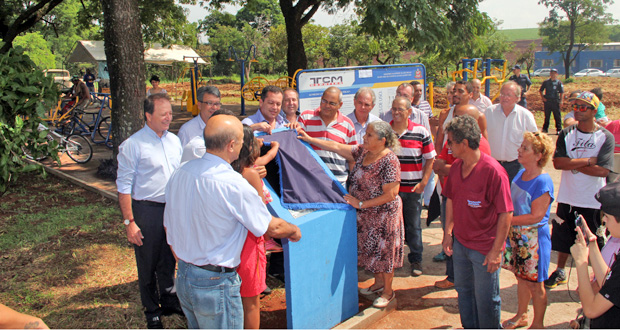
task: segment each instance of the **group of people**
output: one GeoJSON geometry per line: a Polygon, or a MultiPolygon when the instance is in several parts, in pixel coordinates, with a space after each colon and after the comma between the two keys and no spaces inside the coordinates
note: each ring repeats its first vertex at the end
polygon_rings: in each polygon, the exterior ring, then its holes
{"type": "MultiPolygon", "coordinates": [[[[197,92],[199,115],[183,125],[177,136],[167,131],[173,114],[168,96],[162,93],[151,94],[144,102],[146,126],[119,145],[117,187],[128,238],[135,248],[141,297],[149,329],[161,327],[161,315],[184,313],[191,328],[258,328],[260,321],[258,296],[265,288],[266,260],[264,242],[275,238],[302,239],[299,227],[271,215],[266,207],[271,197],[260,181],[266,174],[265,166],[279,150],[275,141],[264,156],[258,152],[262,143],[253,132],[269,133],[280,128],[296,129],[300,139],[310,144],[338,181],[349,190],[342,199],[357,210],[358,264],[374,274],[374,284],[359,291],[366,295],[377,295],[373,305],[382,309],[396,298],[392,283],[395,269],[404,266],[406,241],[412,277],[423,275],[421,213],[426,190],[438,190],[442,200],[443,251],[446,256],[446,279],[435,283],[440,289],[457,288],[462,325],[467,328],[513,328],[528,324],[527,308],[530,298],[534,301],[533,327],[542,327],[547,300],[544,286],[565,281],[562,276],[567,257],[578,238],[590,238],[600,225],[599,213],[601,197],[596,197],[612,167],[614,137],[594,121],[599,98],[587,91],[573,99],[576,124],[561,131],[555,149],[549,136],[538,131],[532,112],[519,105],[524,92],[516,81],[501,85],[499,104],[494,104],[480,92],[480,80],[454,82],[447,86],[450,107],[434,118],[422,99],[423,85],[415,82],[398,85],[391,109],[376,116],[371,113],[376,103],[373,89],[360,88],[353,98],[354,112],[342,114],[343,94],[337,87],[328,87],[322,94],[318,108],[300,112],[298,91],[268,85],[262,92],[257,113],[240,121],[221,106],[221,94],[215,86],[200,87],[197,92]],[[500,266],[512,270],[518,280],[519,308],[515,317],[501,323],[500,266]],[[562,170],[562,182],[556,198],[550,176],[542,170],[551,157],[556,169],[562,170]],[[575,231],[575,210],[591,230],[581,234],[575,231]],[[550,250],[559,251],[558,269],[549,276],[550,250]],[[552,201],[559,203],[552,231],[548,225],[552,201]],[[175,263],[178,267],[174,284],[175,263]]],[[[600,285],[602,292],[610,292],[608,281],[600,285]]],[[[618,298],[606,295],[611,308],[618,298]]],[[[587,316],[599,317],[584,306],[587,316]]],[[[604,212],[611,218],[616,207],[604,212]]],[[[597,239],[602,247],[602,234],[597,239]]]]}

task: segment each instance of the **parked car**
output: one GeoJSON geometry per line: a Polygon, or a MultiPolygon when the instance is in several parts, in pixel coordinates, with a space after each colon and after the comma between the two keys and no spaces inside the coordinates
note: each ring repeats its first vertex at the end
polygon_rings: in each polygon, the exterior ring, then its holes
{"type": "Polygon", "coordinates": [[[594,76],[595,77],[605,76],[605,73],[602,71],[598,69],[584,69],[574,74],[575,77],[594,76]]]}
{"type": "Polygon", "coordinates": [[[532,76],[539,77],[546,76],[550,76],[550,68],[540,68],[542,69],[535,70],[532,74],[532,76]]]}
{"type": "Polygon", "coordinates": [[[604,74],[608,77],[620,77],[620,68],[612,68],[614,69],[610,69],[604,74]]]}
{"type": "Polygon", "coordinates": [[[69,88],[71,88],[73,85],[71,81],[71,76],[68,70],[58,69],[49,69],[43,71],[46,77],[47,76],[52,76],[54,80],[55,83],[59,85],[60,89],[69,88]]]}

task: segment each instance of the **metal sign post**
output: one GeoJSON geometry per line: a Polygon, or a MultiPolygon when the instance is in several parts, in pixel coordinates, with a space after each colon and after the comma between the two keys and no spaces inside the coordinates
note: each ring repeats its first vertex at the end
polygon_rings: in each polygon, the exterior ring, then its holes
{"type": "MultiPolygon", "coordinates": [[[[227,61],[235,61],[240,62],[241,68],[240,91],[242,92],[243,87],[245,84],[244,80],[245,76],[245,61],[255,62],[259,62],[256,59],[256,45],[251,45],[247,52],[246,58],[239,58],[235,49],[234,46],[230,46],[228,52],[229,57],[227,61]],[[232,55],[235,55],[233,60],[232,55]]],[[[241,97],[241,115],[245,115],[245,101],[242,94],[241,97]]]]}

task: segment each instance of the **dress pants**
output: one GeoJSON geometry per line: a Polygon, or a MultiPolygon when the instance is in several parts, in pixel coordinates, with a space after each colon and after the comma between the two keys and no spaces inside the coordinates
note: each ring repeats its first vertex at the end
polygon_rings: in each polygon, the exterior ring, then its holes
{"type": "Polygon", "coordinates": [[[162,315],[162,308],[179,308],[179,302],[174,287],[174,278],[176,261],[167,242],[163,222],[165,204],[145,201],[132,200],[132,205],[135,221],[144,236],[142,246],[134,245],[135,254],[137,266],[140,295],[147,319],[162,315]]]}

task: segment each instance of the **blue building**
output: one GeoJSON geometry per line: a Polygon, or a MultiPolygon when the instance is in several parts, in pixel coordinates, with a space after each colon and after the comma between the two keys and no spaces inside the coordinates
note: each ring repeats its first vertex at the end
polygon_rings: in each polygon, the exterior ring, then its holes
{"type": "MultiPolygon", "coordinates": [[[[583,69],[594,68],[606,71],[612,68],[620,67],[620,42],[602,44],[601,48],[597,50],[590,50],[586,48],[577,55],[570,68],[571,74],[573,74],[583,69]]],[[[560,74],[565,74],[564,65],[560,52],[554,52],[549,54],[545,47],[535,53],[535,68],[556,68],[560,74]]]]}

